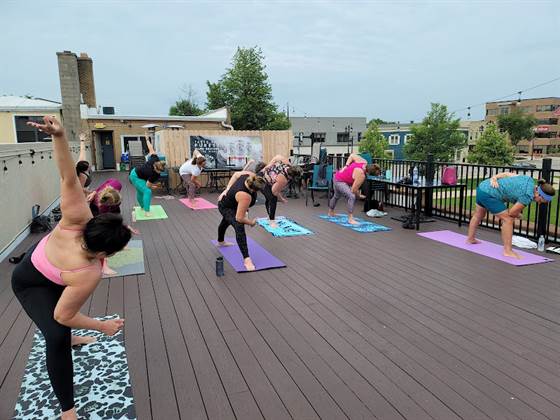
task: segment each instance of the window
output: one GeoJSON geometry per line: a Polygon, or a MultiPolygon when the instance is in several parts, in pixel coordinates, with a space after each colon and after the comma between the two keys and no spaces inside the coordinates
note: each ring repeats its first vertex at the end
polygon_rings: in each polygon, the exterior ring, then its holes
{"type": "Polygon", "coordinates": [[[400,136],[397,134],[393,134],[389,136],[389,145],[399,145],[400,143],[400,136]]]}
{"type": "Polygon", "coordinates": [[[404,144],[407,144],[412,138],[412,134],[406,134],[404,137],[404,144]]]}
{"type": "Polygon", "coordinates": [[[494,116],[498,114],[498,109],[487,109],[487,116],[494,116]]]}
{"type": "Polygon", "coordinates": [[[337,143],[348,143],[349,141],[349,133],[347,132],[338,132],[337,135],[337,143]]]}
{"type": "Polygon", "coordinates": [[[537,122],[538,125],[557,125],[558,123],[558,118],[547,118],[545,119],[538,119],[537,122]]]}
{"type": "Polygon", "coordinates": [[[509,112],[509,107],[500,107],[499,110],[500,115],[507,115],[509,112]]]}
{"type": "Polygon", "coordinates": [[[146,138],[143,136],[122,136],[122,152],[124,153],[129,151],[129,147],[128,143],[131,141],[141,141],[142,143],[143,154],[145,155],[148,154],[148,149],[146,141],[146,138]]]}
{"type": "Polygon", "coordinates": [[[44,139],[49,138],[51,136],[47,134],[27,125],[27,122],[33,122],[44,123],[43,117],[39,116],[14,116],[15,120],[16,134],[17,143],[33,142],[50,141],[44,139]]]}
{"type": "Polygon", "coordinates": [[[524,107],[519,107],[520,110],[525,113],[529,113],[533,112],[533,107],[529,106],[522,106],[524,107]]]}
{"type": "Polygon", "coordinates": [[[385,153],[388,155],[389,159],[394,159],[394,150],[390,149],[389,150],[385,150],[385,153]]]}
{"type": "Polygon", "coordinates": [[[550,112],[555,110],[560,106],[558,105],[537,105],[536,108],[536,112],[550,112]]]}

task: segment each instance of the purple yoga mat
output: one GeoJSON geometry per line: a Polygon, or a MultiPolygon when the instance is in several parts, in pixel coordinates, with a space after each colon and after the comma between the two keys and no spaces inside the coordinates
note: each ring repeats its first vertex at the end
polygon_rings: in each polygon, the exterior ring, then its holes
{"type": "Polygon", "coordinates": [[[418,233],[418,235],[458,248],[481,255],[505,262],[512,265],[519,266],[530,265],[554,261],[552,259],[515,249],[516,252],[522,256],[522,260],[510,257],[503,256],[503,245],[486,241],[482,241],[478,244],[469,244],[465,243],[467,236],[447,230],[422,233],[418,233]]]}
{"type": "MultiPolygon", "coordinates": [[[[287,265],[271,254],[251,238],[247,237],[247,242],[250,256],[256,268],[256,271],[268,269],[285,267],[287,265]]],[[[231,237],[226,237],[224,241],[234,243],[234,246],[220,247],[216,246],[217,244],[216,240],[211,241],[235,270],[238,272],[247,272],[247,271],[243,263],[243,258],[235,239],[231,237]]]]}

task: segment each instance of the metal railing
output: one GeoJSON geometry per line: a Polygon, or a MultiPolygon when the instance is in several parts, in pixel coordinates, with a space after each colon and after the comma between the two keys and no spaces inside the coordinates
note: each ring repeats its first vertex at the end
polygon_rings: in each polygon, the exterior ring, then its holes
{"type": "MultiPolygon", "coordinates": [[[[536,180],[544,179],[549,182],[559,191],[560,171],[551,169],[549,159],[543,159],[543,168],[522,168],[510,166],[498,166],[443,162],[432,162],[434,182],[440,182],[443,170],[447,166],[455,167],[457,174],[457,182],[467,185],[463,206],[463,213],[459,215],[459,193],[452,188],[437,190],[432,193],[430,197],[425,197],[425,202],[431,202],[432,215],[456,221],[460,218],[464,222],[468,223],[475,208],[476,194],[476,189],[480,182],[500,172],[513,172],[530,176],[536,180]]],[[[522,219],[515,222],[514,233],[518,235],[536,239],[542,234],[550,242],[560,243],[559,223],[560,219],[560,194],[557,193],[549,205],[540,205],[534,201],[524,209],[522,219]]],[[[393,180],[399,180],[410,175],[414,166],[418,167],[420,176],[426,176],[429,165],[429,161],[374,159],[374,163],[379,164],[383,170],[391,170],[393,180]]],[[[397,187],[389,189],[388,201],[384,204],[406,208],[410,208],[410,197],[397,187]]],[[[343,167],[348,155],[328,155],[329,163],[333,165],[335,170],[343,167]]],[[[488,213],[481,225],[498,230],[500,226],[499,219],[488,213]]]]}

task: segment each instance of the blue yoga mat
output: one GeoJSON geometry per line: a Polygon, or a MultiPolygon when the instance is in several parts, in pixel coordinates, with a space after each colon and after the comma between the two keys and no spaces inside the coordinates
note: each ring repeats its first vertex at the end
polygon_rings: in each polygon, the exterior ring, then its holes
{"type": "Polygon", "coordinates": [[[271,227],[267,218],[261,218],[257,220],[257,223],[274,236],[277,237],[287,237],[313,234],[313,232],[299,225],[294,221],[288,218],[281,217],[276,219],[277,227],[275,228],[271,227]]]}
{"type": "MultiPolygon", "coordinates": [[[[78,418],[89,419],[136,419],[136,415],[125,350],[122,341],[122,332],[118,332],[115,336],[106,336],[97,331],[73,330],[74,335],[87,335],[97,337],[97,342],[72,349],[74,372],[74,396],[78,418]]],[[[38,330],[35,335],[14,413],[14,419],[51,419],[60,418],[60,406],[51,386],[46,367],[45,340],[38,330]]],[[[108,319],[116,317],[115,315],[97,319],[108,319]]]]}
{"type": "Polygon", "coordinates": [[[325,214],[322,215],[319,215],[320,218],[347,228],[349,228],[357,232],[366,233],[384,231],[390,231],[391,229],[385,226],[381,225],[355,217],[354,219],[360,223],[355,225],[348,223],[348,216],[346,215],[338,214],[332,217],[325,214]]]}

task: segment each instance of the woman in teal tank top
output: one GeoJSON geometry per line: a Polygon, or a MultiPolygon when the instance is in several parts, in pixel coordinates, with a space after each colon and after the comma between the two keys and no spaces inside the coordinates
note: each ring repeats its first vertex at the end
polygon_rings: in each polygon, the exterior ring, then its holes
{"type": "Polygon", "coordinates": [[[520,218],[524,208],[534,201],[538,203],[549,203],[555,195],[555,189],[543,180],[539,180],[535,187],[533,177],[511,173],[500,173],[481,182],[476,190],[476,208],[469,225],[467,242],[473,244],[480,243],[475,237],[477,227],[486,215],[487,211],[493,214],[502,221],[501,234],[504,247],[504,256],[521,259],[520,255],[512,250],[513,223],[516,218],[520,218]],[[508,209],[508,203],[514,204],[508,209]]]}

